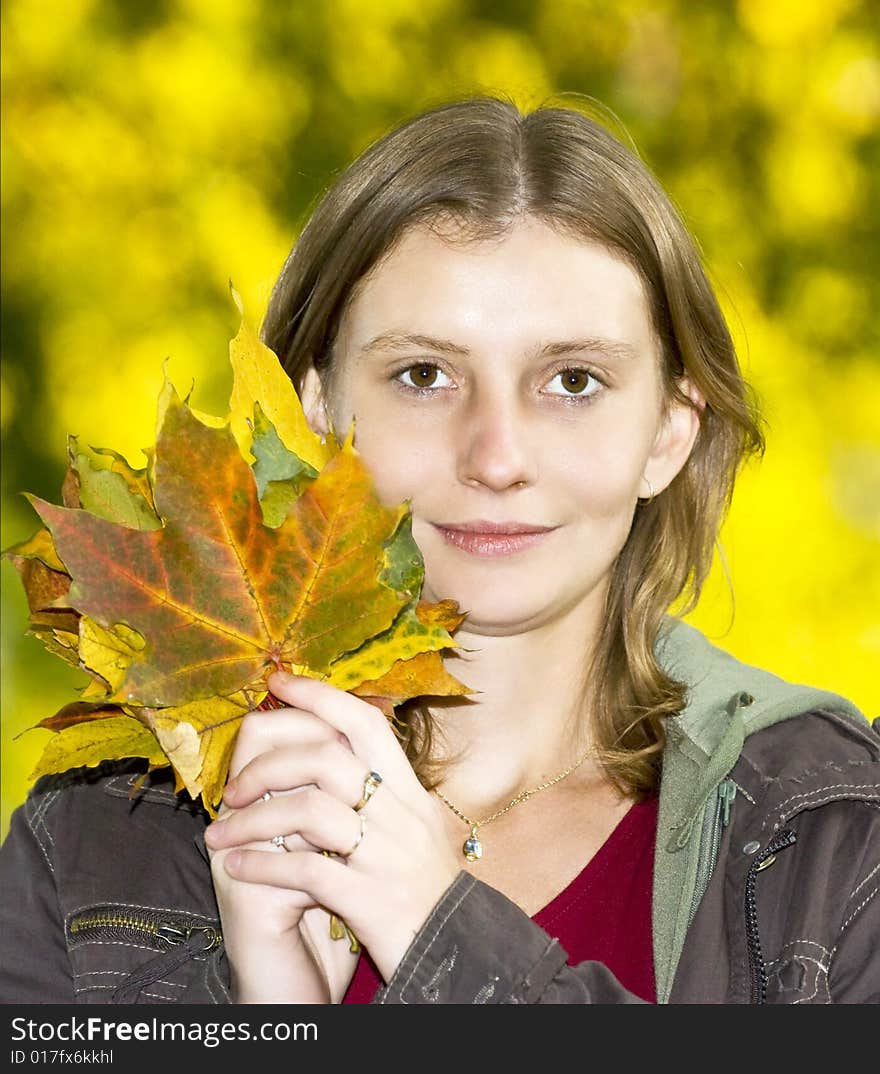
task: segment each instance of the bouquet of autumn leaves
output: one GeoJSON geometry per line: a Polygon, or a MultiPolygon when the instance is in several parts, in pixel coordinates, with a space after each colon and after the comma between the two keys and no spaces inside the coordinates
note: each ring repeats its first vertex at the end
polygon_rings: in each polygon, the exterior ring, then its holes
{"type": "Polygon", "coordinates": [[[275,355],[247,324],[238,295],[232,293],[243,319],[229,350],[234,375],[228,415],[222,419],[193,410],[166,378],[159,397],[155,446],[143,450],[148,464],[139,470],[111,448],[80,449],[76,437],[68,437],[68,465],[59,506],[28,496],[43,525],[30,538],[4,552],[19,572],[29,603],[29,629],[49,651],[89,674],[78,698],[35,725],[54,732],[29,778],[117,759],[146,758],[149,770],[171,765],[177,784],[216,817],[239,725],[247,712],[274,704],[265,681],[275,668],[320,678],[377,704],[393,722],[395,706],[416,697],[462,695],[471,691],[443,668],[442,653],[454,647],[452,633],[464,618],[454,601],[422,601],[423,561],[413,538],[408,506],[383,507],[350,435],[341,445],[335,437],[320,438],[309,429],[298,396],[275,355]]]}

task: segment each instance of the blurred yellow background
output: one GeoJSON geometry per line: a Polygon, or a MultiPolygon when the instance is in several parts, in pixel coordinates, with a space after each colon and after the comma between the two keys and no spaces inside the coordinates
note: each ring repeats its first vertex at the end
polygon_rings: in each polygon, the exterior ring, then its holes
{"type": "MultiPolygon", "coordinates": [[[[610,108],[679,206],[699,242],[767,419],[768,454],[742,476],[714,574],[693,621],[740,658],[849,696],[871,717],[880,714],[880,353],[878,325],[880,62],[872,0],[317,0],[5,0],[2,13],[2,548],[31,535],[38,522],[22,491],[59,502],[68,432],[143,465],[142,447],[150,443],[165,359],[170,378],[200,409],[224,413],[231,383],[227,352],[239,320],[227,288],[231,279],[255,323],[309,206],[347,162],[388,126],[424,107],[470,93],[501,91],[526,109],[555,94],[585,94],[610,108]]],[[[85,680],[26,634],[26,606],[17,573],[2,561],[1,837],[49,732],[24,730],[72,699],[85,680]]]]}

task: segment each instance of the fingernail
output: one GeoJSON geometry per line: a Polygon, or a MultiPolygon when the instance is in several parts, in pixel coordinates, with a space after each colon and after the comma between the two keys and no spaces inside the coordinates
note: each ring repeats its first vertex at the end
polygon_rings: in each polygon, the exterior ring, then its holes
{"type": "Polygon", "coordinates": [[[235,850],[228,855],[225,862],[225,866],[228,872],[237,872],[241,864],[242,856],[242,851],[235,850]]]}
{"type": "Polygon", "coordinates": [[[216,841],[222,834],[222,828],[224,824],[224,820],[216,820],[209,825],[206,829],[204,835],[206,843],[213,846],[216,841]]]}
{"type": "Polygon", "coordinates": [[[237,779],[233,778],[226,785],[224,791],[224,797],[228,799],[234,797],[238,789],[237,779]]]}

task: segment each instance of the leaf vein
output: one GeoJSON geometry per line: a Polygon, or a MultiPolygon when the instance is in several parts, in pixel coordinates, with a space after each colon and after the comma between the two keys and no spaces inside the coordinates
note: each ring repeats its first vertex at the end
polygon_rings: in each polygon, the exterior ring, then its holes
{"type": "MultiPolygon", "coordinates": [[[[327,523],[324,536],[323,545],[318,556],[312,560],[311,579],[306,582],[299,602],[291,617],[291,626],[299,621],[300,616],[304,608],[311,603],[311,595],[315,585],[340,517],[341,511],[337,510],[332,516],[327,516],[316,496],[312,496],[312,501],[319,511],[323,520],[327,523]]],[[[338,503],[344,502],[351,480],[350,475],[346,481],[343,491],[339,498],[338,503]]]]}
{"type": "Polygon", "coordinates": [[[271,639],[271,633],[259,593],[249,571],[241,549],[235,540],[232,530],[228,525],[225,516],[221,510],[214,508],[227,539],[228,543],[234,553],[239,564],[240,570],[246,582],[256,610],[263,628],[266,638],[271,639]]]}
{"type": "Polygon", "coordinates": [[[219,621],[210,618],[192,606],[184,604],[170,595],[167,589],[163,592],[147,581],[138,577],[125,569],[120,565],[114,564],[119,575],[132,583],[134,588],[157,600],[161,604],[168,606],[184,617],[188,616],[193,621],[213,630],[217,633],[237,640],[257,649],[264,648],[259,641],[242,633],[219,621]]]}

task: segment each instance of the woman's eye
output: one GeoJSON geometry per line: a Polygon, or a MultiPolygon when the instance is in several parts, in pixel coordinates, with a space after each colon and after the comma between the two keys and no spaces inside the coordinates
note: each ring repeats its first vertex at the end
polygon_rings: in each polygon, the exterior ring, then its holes
{"type": "Polygon", "coordinates": [[[450,382],[449,378],[435,365],[428,363],[421,363],[408,367],[397,374],[397,379],[406,386],[419,389],[446,387],[450,382]]]}
{"type": "Polygon", "coordinates": [[[586,369],[565,369],[556,374],[551,380],[548,389],[551,395],[589,396],[595,394],[602,386],[598,379],[586,369]],[[558,384],[558,388],[549,387],[558,384]]]}

